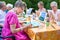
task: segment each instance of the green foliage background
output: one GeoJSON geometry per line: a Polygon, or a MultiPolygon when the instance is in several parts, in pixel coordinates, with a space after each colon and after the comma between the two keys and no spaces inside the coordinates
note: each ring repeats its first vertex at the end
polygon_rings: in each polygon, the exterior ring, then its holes
{"type": "MultiPolygon", "coordinates": [[[[43,1],[44,2],[44,6],[46,9],[50,9],[50,4],[52,1],[56,1],[58,4],[58,8],[60,8],[60,0],[24,0],[22,1],[26,2],[28,8],[31,8],[29,7],[33,8],[38,9],[37,4],[39,1],[43,1]]],[[[4,2],[13,4],[18,0],[0,0],[1,1],[6,1],[4,2]]]]}

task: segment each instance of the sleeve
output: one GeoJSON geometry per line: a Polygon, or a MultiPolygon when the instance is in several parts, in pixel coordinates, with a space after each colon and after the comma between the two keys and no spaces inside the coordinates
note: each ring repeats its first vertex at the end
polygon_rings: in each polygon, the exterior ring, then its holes
{"type": "Polygon", "coordinates": [[[17,20],[16,16],[14,15],[10,18],[9,23],[11,25],[16,24],[17,20]]]}
{"type": "Polygon", "coordinates": [[[3,23],[4,22],[4,18],[2,14],[0,12],[0,23],[3,23]]]}
{"type": "Polygon", "coordinates": [[[0,20],[2,16],[2,15],[0,12],[0,20]]]}

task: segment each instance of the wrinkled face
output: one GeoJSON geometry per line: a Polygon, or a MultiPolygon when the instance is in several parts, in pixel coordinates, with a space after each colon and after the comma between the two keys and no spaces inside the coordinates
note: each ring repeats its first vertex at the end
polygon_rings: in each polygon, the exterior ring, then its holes
{"type": "Polygon", "coordinates": [[[53,10],[56,10],[58,8],[55,6],[51,6],[52,11],[53,10]]]}
{"type": "Polygon", "coordinates": [[[3,7],[1,8],[5,11],[7,9],[6,4],[2,4],[3,7]]]}
{"type": "Polygon", "coordinates": [[[24,9],[24,7],[17,7],[16,13],[17,11],[18,15],[19,13],[23,13],[24,9]]]}
{"type": "Polygon", "coordinates": [[[7,7],[7,10],[11,10],[12,8],[11,7],[7,7]]]}

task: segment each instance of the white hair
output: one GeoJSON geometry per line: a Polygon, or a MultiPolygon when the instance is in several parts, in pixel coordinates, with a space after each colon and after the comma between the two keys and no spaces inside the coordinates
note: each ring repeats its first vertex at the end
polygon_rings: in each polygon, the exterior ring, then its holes
{"type": "Polygon", "coordinates": [[[5,6],[13,8],[13,5],[9,3],[5,6]]]}
{"type": "Polygon", "coordinates": [[[57,2],[53,1],[54,2],[51,2],[50,6],[56,6],[57,8],[57,2]]]}

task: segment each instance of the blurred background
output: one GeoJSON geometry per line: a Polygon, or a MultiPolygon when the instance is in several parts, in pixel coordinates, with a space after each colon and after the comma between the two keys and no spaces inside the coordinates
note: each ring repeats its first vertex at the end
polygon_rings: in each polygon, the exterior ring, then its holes
{"type": "MultiPolygon", "coordinates": [[[[39,1],[43,1],[44,2],[44,6],[46,9],[50,9],[50,4],[52,1],[56,1],[58,4],[58,8],[60,8],[60,0],[21,0],[27,3],[25,4],[29,5],[26,7],[31,8],[31,7],[37,10],[38,9],[37,4],[39,1]]],[[[18,0],[0,0],[1,1],[6,1],[4,2],[13,4],[18,0]]]]}

